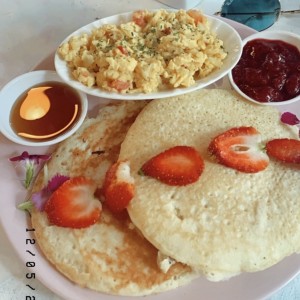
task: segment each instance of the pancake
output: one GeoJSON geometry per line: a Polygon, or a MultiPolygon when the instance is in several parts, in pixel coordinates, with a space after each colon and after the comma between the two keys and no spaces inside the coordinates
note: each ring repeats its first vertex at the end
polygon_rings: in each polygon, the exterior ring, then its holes
{"type": "MultiPolygon", "coordinates": [[[[45,212],[32,211],[32,225],[35,229],[36,239],[40,248],[47,258],[58,270],[72,281],[80,285],[98,291],[118,295],[145,295],[169,290],[190,282],[197,275],[188,267],[179,263],[173,264],[167,273],[162,272],[157,263],[158,250],[149,243],[132,224],[127,214],[120,216],[113,215],[103,206],[102,216],[99,222],[85,229],[71,229],[50,225],[45,212]]],[[[95,180],[101,188],[107,168],[118,159],[120,144],[123,140],[129,127],[134,120],[136,116],[148,102],[142,101],[129,101],[107,106],[99,110],[99,115],[93,119],[87,119],[79,130],[71,137],[60,144],[53,154],[46,168],[47,172],[41,172],[32,190],[38,191],[43,188],[45,179],[43,174],[48,174],[46,178],[51,178],[58,173],[72,177],[82,175],[95,180]]],[[[162,261],[162,264],[168,263],[168,259],[162,261]]]]}
{"type": "Polygon", "coordinates": [[[220,89],[203,90],[177,97],[152,101],[139,115],[127,134],[121,148],[119,160],[129,160],[136,187],[136,194],[128,207],[130,218],[148,240],[163,253],[199,271],[211,281],[218,281],[227,279],[242,272],[253,272],[263,270],[275,264],[287,256],[300,251],[300,170],[299,165],[284,164],[271,159],[268,167],[263,171],[251,174],[242,173],[217,163],[208,152],[208,145],[215,136],[233,127],[246,126],[253,126],[261,133],[263,142],[271,139],[284,137],[298,139],[297,127],[285,125],[280,122],[278,110],[270,107],[253,104],[244,100],[234,92],[220,89]],[[182,187],[166,185],[153,178],[138,173],[142,165],[152,157],[169,148],[178,145],[194,146],[205,160],[205,169],[199,180],[192,184],[182,187]]]}

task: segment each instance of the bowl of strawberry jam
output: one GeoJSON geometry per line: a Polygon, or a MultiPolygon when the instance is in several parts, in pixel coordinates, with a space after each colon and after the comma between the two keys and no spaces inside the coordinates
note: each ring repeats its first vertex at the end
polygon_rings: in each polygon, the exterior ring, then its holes
{"type": "Polygon", "coordinates": [[[300,100],[300,36],[295,34],[283,31],[264,31],[252,35],[243,40],[243,49],[241,57],[239,61],[229,74],[229,79],[233,88],[245,98],[253,102],[263,105],[284,105],[295,102],[300,100]]]}
{"type": "Polygon", "coordinates": [[[48,146],[62,141],[74,133],[81,125],[87,115],[88,102],[86,94],[76,90],[62,81],[55,71],[41,70],[23,74],[15,78],[5,85],[0,92],[0,130],[2,134],[15,143],[28,146],[48,146]]]}

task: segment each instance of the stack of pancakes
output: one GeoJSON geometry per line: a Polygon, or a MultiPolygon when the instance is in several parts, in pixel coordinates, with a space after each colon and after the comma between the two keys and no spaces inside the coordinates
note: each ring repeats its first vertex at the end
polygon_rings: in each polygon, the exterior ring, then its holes
{"type": "MultiPolygon", "coordinates": [[[[109,165],[119,160],[128,160],[135,183],[135,195],[127,208],[128,214],[112,215],[104,206],[102,216],[98,223],[85,229],[70,229],[50,225],[44,212],[32,211],[32,221],[38,243],[45,255],[60,272],[79,285],[110,294],[125,295],[145,295],[169,290],[189,282],[198,276],[204,276],[213,281],[220,281],[244,272],[253,272],[266,269],[292,254],[300,251],[300,172],[299,165],[285,164],[271,159],[269,166],[263,171],[252,174],[242,173],[214,162],[208,151],[208,145],[215,136],[233,127],[244,126],[253,126],[261,133],[263,141],[282,137],[298,139],[297,128],[282,124],[276,109],[247,102],[233,92],[220,89],[211,89],[159,100],[118,102],[102,108],[96,118],[86,120],[78,132],[58,146],[47,166],[49,178],[57,173],[71,177],[82,175],[96,180],[100,189],[109,165]],[[196,148],[205,161],[205,169],[198,182],[185,186],[169,186],[149,177],[140,175],[139,171],[142,165],[153,156],[171,147],[179,145],[188,145],[196,148]],[[158,256],[166,257],[165,261],[176,261],[166,273],[161,270],[157,261],[158,256]]],[[[44,185],[43,171],[35,182],[34,191],[40,190],[44,185]]]]}

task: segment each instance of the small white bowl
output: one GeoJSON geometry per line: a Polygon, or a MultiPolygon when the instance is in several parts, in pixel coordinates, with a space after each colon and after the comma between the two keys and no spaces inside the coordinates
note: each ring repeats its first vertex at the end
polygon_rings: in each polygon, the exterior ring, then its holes
{"type": "Polygon", "coordinates": [[[48,82],[55,82],[64,83],[60,78],[55,71],[49,71],[44,70],[40,71],[35,71],[23,74],[15,78],[4,86],[0,92],[0,103],[1,107],[0,112],[0,130],[2,134],[15,143],[27,146],[46,146],[58,143],[70,136],[80,127],[86,116],[88,107],[88,102],[86,94],[68,86],[70,88],[74,90],[78,94],[81,107],[80,114],[76,122],[66,131],[62,134],[54,137],[52,139],[46,140],[41,139],[33,140],[26,139],[15,133],[11,126],[10,115],[16,101],[28,90],[34,86],[48,82]]]}
{"type": "MultiPolygon", "coordinates": [[[[243,40],[243,48],[247,43],[248,42],[256,39],[277,40],[282,41],[294,46],[300,51],[300,36],[289,32],[283,31],[263,31],[251,35],[244,39],[243,40]]],[[[296,101],[300,101],[300,95],[297,96],[288,100],[277,102],[260,102],[250,97],[240,90],[240,89],[234,81],[233,79],[232,72],[234,68],[228,73],[229,80],[233,88],[242,96],[248,100],[257,104],[271,106],[278,106],[285,105],[296,102],[296,101]]]]}

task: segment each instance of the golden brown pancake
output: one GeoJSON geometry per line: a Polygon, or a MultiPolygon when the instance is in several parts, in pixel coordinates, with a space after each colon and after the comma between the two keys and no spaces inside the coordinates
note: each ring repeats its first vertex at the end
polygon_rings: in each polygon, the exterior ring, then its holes
{"type": "MultiPolygon", "coordinates": [[[[172,266],[167,273],[162,273],[157,264],[157,256],[158,250],[149,243],[132,224],[127,214],[120,216],[112,215],[104,206],[101,219],[97,224],[84,229],[73,229],[60,227],[49,224],[46,214],[36,211],[32,211],[32,224],[35,229],[37,242],[46,257],[58,270],[72,281],[83,287],[106,293],[120,295],[145,295],[169,290],[189,282],[196,276],[188,266],[178,263],[172,266]]],[[[123,140],[129,127],[141,110],[148,103],[143,101],[130,101],[107,106],[99,111],[99,115],[95,118],[86,120],[80,130],[67,140],[61,143],[52,155],[51,161],[47,164],[48,178],[50,178],[58,173],[72,177],[82,175],[94,179],[101,188],[106,171],[111,164],[117,160],[119,152],[120,144],[123,140]]],[[[34,190],[38,192],[44,185],[44,172],[42,172],[35,183],[34,190]]]]}
{"type": "Polygon", "coordinates": [[[225,279],[243,272],[253,272],[265,269],[275,264],[287,256],[300,251],[300,171],[299,166],[279,162],[271,159],[268,167],[263,171],[252,174],[242,173],[217,163],[209,154],[208,147],[212,139],[219,134],[233,127],[246,126],[253,126],[262,134],[262,142],[272,139],[284,137],[298,139],[297,128],[280,123],[278,110],[271,107],[256,105],[244,100],[234,92],[220,89],[200,91],[162,100],[155,100],[148,104],[130,128],[122,145],[119,160],[129,160],[136,187],[136,195],[129,205],[128,211],[132,221],[149,241],[163,253],[202,272],[209,280],[216,281],[225,279]],[[205,160],[205,169],[199,180],[192,184],[183,187],[169,186],[151,177],[143,176],[138,173],[142,165],[152,157],[169,148],[178,145],[188,145],[196,148],[205,160]]]}

